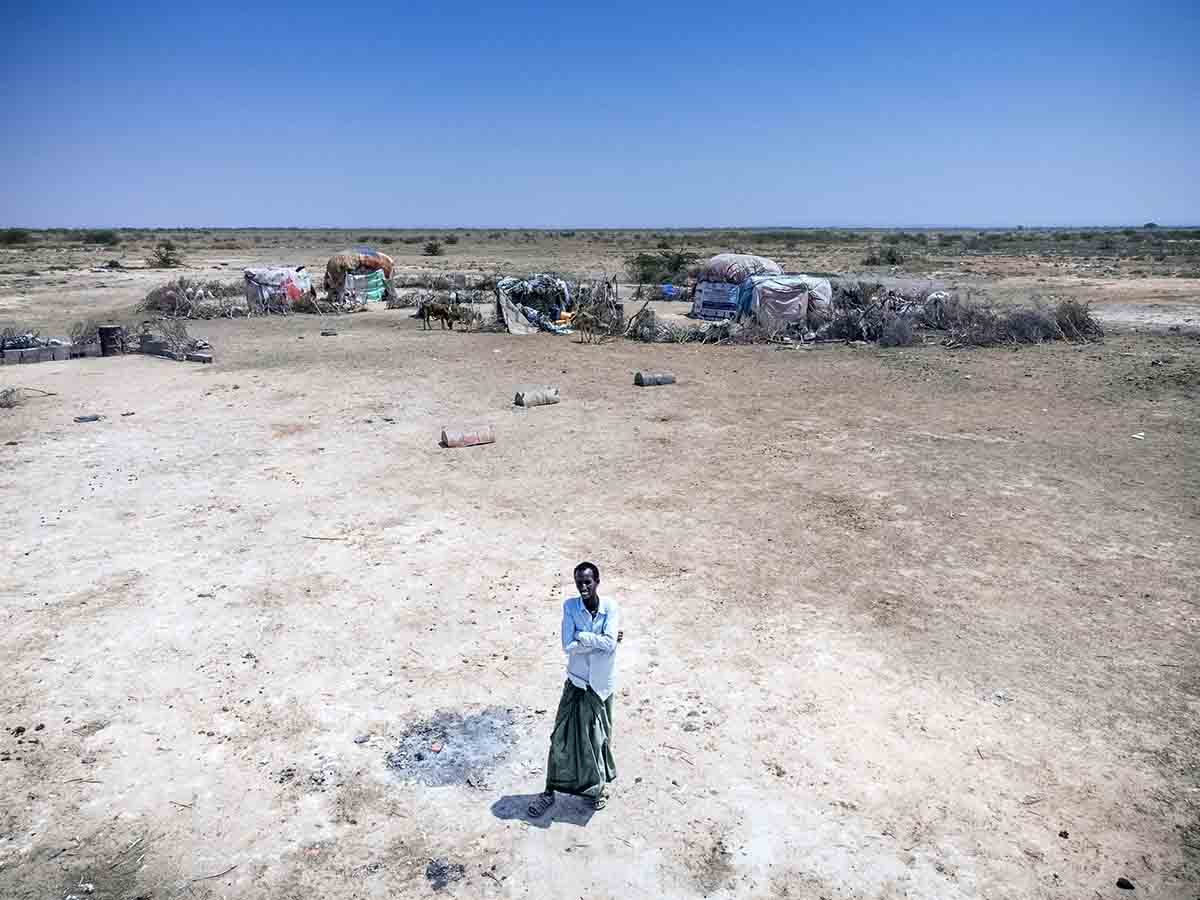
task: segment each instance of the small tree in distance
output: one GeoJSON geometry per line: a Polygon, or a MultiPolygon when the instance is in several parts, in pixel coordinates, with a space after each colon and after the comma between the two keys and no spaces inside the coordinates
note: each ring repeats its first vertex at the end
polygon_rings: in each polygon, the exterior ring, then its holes
{"type": "Polygon", "coordinates": [[[156,246],[147,262],[152,268],[174,268],[183,265],[183,260],[175,243],[169,239],[165,239],[156,246]]]}

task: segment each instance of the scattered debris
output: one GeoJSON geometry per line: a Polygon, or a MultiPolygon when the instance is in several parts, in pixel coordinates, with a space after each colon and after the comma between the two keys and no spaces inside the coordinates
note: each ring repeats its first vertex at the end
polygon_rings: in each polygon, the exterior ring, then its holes
{"type": "Polygon", "coordinates": [[[191,337],[184,321],[180,319],[161,318],[153,321],[147,320],[142,322],[137,336],[139,352],[181,361],[188,360],[200,362],[212,362],[211,353],[202,353],[198,351],[212,349],[206,341],[191,337]]]}
{"type": "Polygon", "coordinates": [[[1131,434],[1131,438],[1137,440],[1145,440],[1145,432],[1139,432],[1132,435],[1131,434]]]}
{"type": "Polygon", "coordinates": [[[323,330],[320,332],[320,336],[337,336],[338,332],[335,330],[323,330]]]}
{"type": "Polygon", "coordinates": [[[84,423],[97,422],[105,418],[101,415],[97,414],[88,414],[74,417],[74,421],[77,423],[84,423]]]}
{"type": "MultiPolygon", "coordinates": [[[[24,401],[24,397],[20,396],[20,392],[27,391],[41,397],[53,397],[60,396],[53,391],[44,391],[40,388],[5,388],[0,390],[0,409],[12,409],[19,406],[24,401]]],[[[16,440],[11,440],[10,444],[16,445],[16,440]]]]}
{"type": "Polygon", "coordinates": [[[455,448],[494,443],[496,439],[494,429],[490,424],[471,428],[452,429],[444,427],[441,432],[440,445],[445,448],[455,448]]]}
{"type": "Polygon", "coordinates": [[[660,373],[642,372],[640,371],[635,373],[634,382],[635,386],[650,386],[674,384],[676,380],[675,375],[671,373],[660,373]]]}
{"type": "Polygon", "coordinates": [[[465,874],[465,867],[458,863],[452,863],[445,858],[437,858],[429,861],[424,874],[435,890],[443,890],[452,882],[462,879],[465,874]]]}
{"type": "Polygon", "coordinates": [[[371,739],[369,734],[357,735],[352,741],[356,744],[363,744],[367,743],[371,739]]]}
{"type": "Polygon", "coordinates": [[[198,881],[209,880],[219,878],[227,874],[237,868],[237,864],[235,864],[222,871],[215,874],[201,876],[191,879],[193,883],[198,881]]]}
{"type": "Polygon", "coordinates": [[[1059,831],[1058,836],[1063,839],[1069,838],[1069,832],[1065,829],[1059,831]]]}
{"type": "Polygon", "coordinates": [[[548,386],[543,388],[533,390],[516,392],[514,399],[514,405],[525,407],[531,407],[556,404],[560,402],[559,390],[557,386],[548,386]]]}
{"type": "Polygon", "coordinates": [[[425,720],[414,723],[400,736],[397,748],[386,756],[387,766],[402,775],[428,785],[465,784],[469,777],[478,780],[478,776],[506,759],[513,742],[511,713],[503,708],[495,707],[465,716],[457,712],[442,711],[425,720]]]}

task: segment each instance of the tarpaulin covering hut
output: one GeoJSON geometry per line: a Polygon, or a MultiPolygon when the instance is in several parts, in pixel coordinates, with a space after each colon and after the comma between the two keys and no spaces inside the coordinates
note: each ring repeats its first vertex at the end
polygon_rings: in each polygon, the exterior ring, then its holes
{"type": "Polygon", "coordinates": [[[392,290],[390,282],[394,265],[392,257],[370,247],[362,246],[335,255],[327,262],[324,285],[331,301],[342,304],[352,301],[380,300],[390,298],[392,290]]]}
{"type": "Polygon", "coordinates": [[[724,253],[712,257],[702,271],[695,291],[692,312],[692,316],[711,320],[736,317],[738,312],[739,286],[753,275],[782,275],[782,268],[772,260],[748,254],[724,253]]]}
{"type": "Polygon", "coordinates": [[[245,294],[250,314],[290,311],[292,304],[305,297],[316,297],[311,277],[305,267],[257,267],[244,269],[245,294]]]}
{"type": "Polygon", "coordinates": [[[553,275],[535,274],[527,278],[505,277],[496,284],[497,319],[504,322],[509,332],[517,334],[526,334],[544,330],[560,333],[569,333],[568,329],[563,328],[554,324],[562,312],[570,308],[573,300],[570,285],[563,279],[553,275]]]}
{"type": "Polygon", "coordinates": [[[801,274],[784,274],[780,275],[752,275],[738,285],[737,318],[752,317],[760,325],[769,331],[777,331],[789,325],[804,325],[807,321],[810,305],[822,308],[828,307],[832,300],[832,287],[829,280],[801,274]]]}

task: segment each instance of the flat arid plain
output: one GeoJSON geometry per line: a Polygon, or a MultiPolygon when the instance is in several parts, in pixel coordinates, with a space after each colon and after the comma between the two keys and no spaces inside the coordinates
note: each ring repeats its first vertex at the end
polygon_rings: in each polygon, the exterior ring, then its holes
{"type": "MultiPolygon", "coordinates": [[[[27,389],[0,417],[0,667],[0,896],[33,900],[168,898],[889,898],[1200,898],[1200,233],[1162,228],[986,231],[233,231],[121,232],[110,247],[81,232],[43,232],[0,250],[0,325],[58,335],[80,318],[132,321],[146,292],[173,277],[238,281],[245,265],[306,264],[319,279],[328,255],[363,242],[395,256],[400,274],[617,274],[631,298],[626,258],[640,250],[755,251],[793,271],[923,280],[1002,305],[1079,298],[1106,327],[1103,340],[951,350],[933,332],[911,347],[674,344],[422,328],[410,309],[187,322],[214,350],[209,366],[134,355],[0,367],[0,386],[27,389]],[[575,562],[594,559],[624,614],[614,744],[619,780],[602,812],[562,798],[546,819],[531,821],[523,810],[542,785],[549,732],[564,673],[558,624],[575,562]],[[442,450],[441,427],[490,423],[495,444],[442,450]],[[525,411],[511,405],[517,388],[557,384],[563,402],[525,411]],[[150,248],[168,237],[179,246],[181,269],[146,268],[150,248]],[[639,369],[675,372],[674,386],[634,388],[639,369]],[[863,262],[891,249],[894,265],[863,262]]],[[[663,316],[683,314],[685,304],[657,301],[663,316]]]]}

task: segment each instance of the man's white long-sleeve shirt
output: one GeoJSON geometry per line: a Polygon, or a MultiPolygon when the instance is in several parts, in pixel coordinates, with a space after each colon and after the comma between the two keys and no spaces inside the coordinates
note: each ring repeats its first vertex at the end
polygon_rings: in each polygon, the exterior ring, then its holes
{"type": "Polygon", "coordinates": [[[602,597],[595,617],[588,611],[581,598],[576,596],[564,602],[561,634],[563,650],[568,659],[567,677],[577,687],[584,689],[590,687],[603,701],[614,692],[616,677],[616,654],[619,625],[619,612],[616,602],[602,597]]]}

